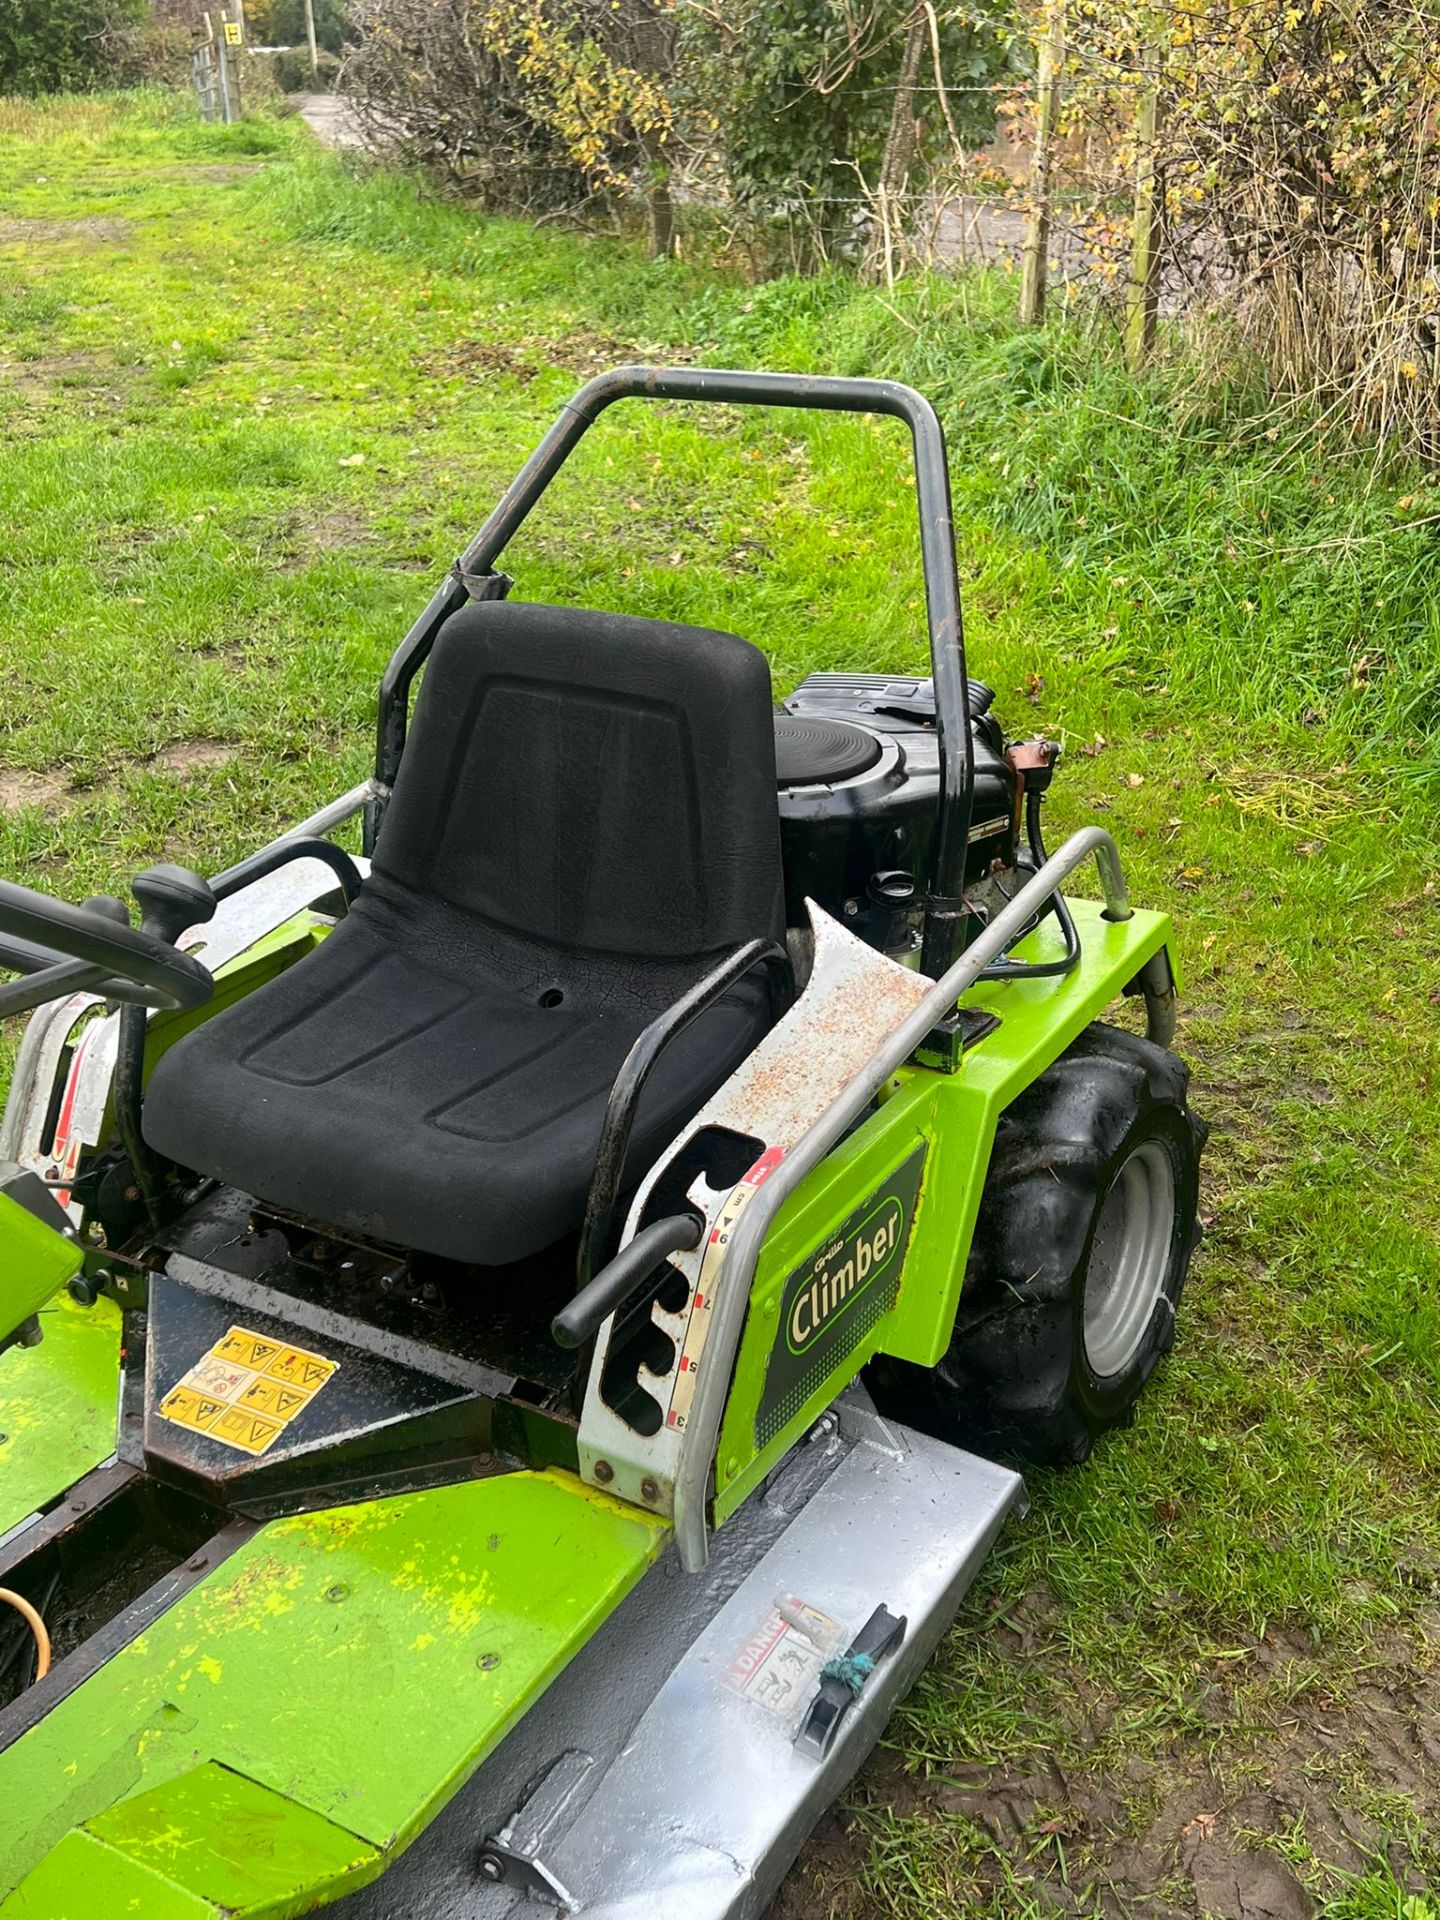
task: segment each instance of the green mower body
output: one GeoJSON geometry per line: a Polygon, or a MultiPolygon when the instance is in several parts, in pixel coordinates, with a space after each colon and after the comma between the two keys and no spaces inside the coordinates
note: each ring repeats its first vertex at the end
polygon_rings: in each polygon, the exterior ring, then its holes
{"type": "MultiPolygon", "coordinates": [[[[1168,1342],[1192,1239],[1196,1128],[1154,1089],[1177,990],[1166,916],[1130,909],[1109,837],[1089,829],[1050,858],[1035,824],[1054,754],[992,747],[1005,816],[976,822],[964,682],[940,429],[919,397],[887,386],[632,371],[587,388],[442,590],[386,676],[376,778],[212,885],[160,868],[136,884],[156,950],[202,950],[214,993],[186,1007],[147,949],[146,1001],[116,1005],[124,954],[96,932],[15,965],[57,987],[28,1030],[0,1139],[0,1452],[0,1583],[39,1610],[55,1640],[49,1674],[25,1620],[0,1606],[0,1915],[5,1920],[280,1920],[337,1901],[358,1917],[402,1910],[362,1894],[473,1779],[493,1781],[489,1815],[403,1896],[409,1912],[451,1873],[435,1912],[758,1915],[815,1815],[872,1742],[1022,1490],[1013,1475],[957,1448],[1013,1426],[1018,1403],[1065,1446],[1119,1420],[1168,1342]],[[226,1170],[266,1145],[186,1142],[160,1118],[168,1085],[360,941],[367,891],[401,932],[424,919],[392,877],[422,760],[405,761],[410,681],[456,610],[504,596],[492,560],[583,426],[613,397],[663,394],[900,412],[917,436],[935,673],[933,711],[913,721],[912,764],[934,755],[919,869],[892,858],[818,905],[792,850],[831,860],[836,792],[882,774],[893,806],[907,738],[887,735],[859,769],[782,787],[788,931],[761,924],[640,1029],[595,1108],[594,1168],[581,1210],[547,1167],[555,1243],[486,1266],[438,1224],[430,1247],[374,1228],[420,1200],[363,1193],[343,1218],[344,1153],[291,1140],[296,1164],[318,1153],[324,1207],[242,1184],[226,1170]],[[1079,1274],[1043,1280],[1038,1256],[1010,1286],[1024,1329],[1005,1382],[954,1392],[1004,1319],[963,1316],[965,1277],[1006,1242],[985,1198],[1016,1102],[1052,1086],[1057,1114],[1074,1049],[1124,994],[1144,1000],[1152,1041],[1119,1035],[1084,1138],[1039,1143],[1068,1181],[1089,1165],[1079,1274]],[[667,1062],[735,1007],[755,1029],[722,1072],[703,1069],[659,1136],[645,1129],[667,1062]],[[711,1836],[613,1852],[586,1835],[644,1829],[711,1836]],[[1059,881],[1094,856],[1105,900],[1062,902],[1059,881]],[[318,836],[362,811],[366,854],[354,862],[318,836]],[[620,1731],[582,1733],[566,1700],[620,1731]],[[861,1606],[845,1582],[865,1575],[883,1604],[861,1606]]],[[[299,1040],[276,1066],[276,1100],[328,1098],[299,1040]]],[[[581,1028],[547,1071],[562,1082],[587,1041],[581,1028]]],[[[332,987],[286,1033],[331,1017],[332,987]]],[[[268,1044],[254,1027],[235,1047],[241,1068],[268,1044]]],[[[580,990],[547,986],[525,959],[530,1000],[580,990]]],[[[437,738],[420,696],[413,753],[437,738]]],[[[494,1230],[519,1234],[529,1195],[494,1230]]]]}

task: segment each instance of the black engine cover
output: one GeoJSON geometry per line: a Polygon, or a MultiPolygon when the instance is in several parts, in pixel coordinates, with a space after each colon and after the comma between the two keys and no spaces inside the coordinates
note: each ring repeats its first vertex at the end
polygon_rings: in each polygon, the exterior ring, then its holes
{"type": "MultiPolygon", "coordinates": [[[[777,772],[788,922],[803,926],[807,896],[872,944],[899,955],[915,945],[931,866],[939,803],[939,750],[932,681],[879,675],[817,672],[797,687],[776,719],[777,772]]],[[[990,689],[970,682],[975,782],[965,884],[1016,861],[1016,779],[1004,758],[1005,738],[990,712],[990,689]]]]}

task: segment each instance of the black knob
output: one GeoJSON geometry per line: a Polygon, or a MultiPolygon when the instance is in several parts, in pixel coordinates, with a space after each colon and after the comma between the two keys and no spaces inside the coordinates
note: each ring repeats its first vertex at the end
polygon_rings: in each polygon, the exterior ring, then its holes
{"type": "Polygon", "coordinates": [[[85,909],[127,927],[131,925],[131,917],[128,905],[121,899],[112,895],[98,895],[87,898],[83,903],[85,909]]]}
{"type": "Polygon", "coordinates": [[[968,703],[971,717],[977,719],[983,717],[989,710],[995,699],[995,691],[983,682],[971,677],[968,681],[968,703]]]}
{"type": "Polygon", "coordinates": [[[194,873],[173,864],[164,863],[147,868],[133,880],[131,889],[142,910],[142,929],[173,943],[186,928],[208,921],[216,910],[217,902],[207,881],[194,873]]]}

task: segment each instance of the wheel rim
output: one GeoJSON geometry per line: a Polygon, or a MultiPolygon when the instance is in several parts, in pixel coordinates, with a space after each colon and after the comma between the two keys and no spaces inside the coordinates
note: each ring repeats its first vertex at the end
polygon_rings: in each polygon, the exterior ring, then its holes
{"type": "Polygon", "coordinates": [[[1094,1235],[1086,1277],[1084,1307],[1084,1339],[1087,1362],[1098,1377],[1111,1377],[1124,1371],[1139,1350],[1164,1287],[1170,1262],[1175,1214],[1175,1175],[1170,1155],[1159,1141],[1149,1141],[1136,1148],[1120,1169],[1105,1198],[1094,1235]]]}

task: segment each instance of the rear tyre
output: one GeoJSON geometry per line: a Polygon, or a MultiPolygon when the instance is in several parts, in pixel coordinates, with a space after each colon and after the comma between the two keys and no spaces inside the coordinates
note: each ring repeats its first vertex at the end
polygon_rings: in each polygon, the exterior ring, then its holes
{"type": "Polygon", "coordinates": [[[985,1184],[953,1336],[947,1353],[933,1370],[880,1356],[869,1369],[868,1384],[881,1409],[906,1422],[985,1454],[1049,1465],[1084,1461],[1098,1435],[1127,1420],[1158,1361],[1173,1343],[1176,1314],[1198,1235],[1198,1162],[1208,1130],[1187,1107],[1188,1069],[1176,1057],[1146,1039],[1095,1023],[1002,1114],[985,1184]]]}

